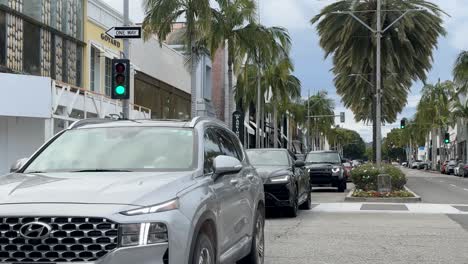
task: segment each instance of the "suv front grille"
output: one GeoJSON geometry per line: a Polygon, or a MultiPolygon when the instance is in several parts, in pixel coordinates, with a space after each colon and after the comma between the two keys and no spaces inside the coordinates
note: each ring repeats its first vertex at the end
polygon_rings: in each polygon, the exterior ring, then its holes
{"type": "Polygon", "coordinates": [[[51,262],[75,262],[94,261],[110,252],[116,248],[118,244],[118,224],[104,218],[70,217],[0,217],[0,263],[5,262],[12,262],[17,263],[26,262],[30,263],[51,262]],[[23,225],[34,222],[40,222],[49,225],[51,229],[48,236],[38,239],[25,238],[20,234],[20,230],[23,225]]]}

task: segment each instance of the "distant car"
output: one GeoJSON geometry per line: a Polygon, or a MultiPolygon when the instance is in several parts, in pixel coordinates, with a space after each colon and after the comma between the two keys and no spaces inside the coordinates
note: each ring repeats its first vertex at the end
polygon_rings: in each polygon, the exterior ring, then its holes
{"type": "Polygon", "coordinates": [[[459,170],[459,174],[461,174],[458,176],[465,178],[467,175],[468,177],[468,164],[464,164],[463,167],[462,166],[459,170]]]}
{"type": "Polygon", "coordinates": [[[461,162],[460,161],[454,169],[454,175],[457,176],[461,176],[462,174],[463,168],[465,165],[465,164],[461,162]]]}
{"type": "Polygon", "coordinates": [[[344,172],[344,173],[348,182],[352,181],[351,180],[351,175],[353,167],[352,166],[350,162],[345,162],[344,164],[343,162],[344,172]]]}
{"type": "Polygon", "coordinates": [[[305,164],[304,161],[296,160],[296,162],[290,153],[284,149],[250,149],[246,151],[249,160],[263,180],[266,205],[267,209],[273,207],[287,208],[290,216],[296,217],[298,213],[298,209],[311,209],[311,204],[310,183],[309,176],[304,169],[305,164]]]}
{"type": "Polygon", "coordinates": [[[401,165],[401,166],[406,167],[408,166],[408,162],[403,162],[401,165]]]}
{"type": "Polygon", "coordinates": [[[450,160],[447,164],[446,170],[446,174],[450,174],[454,173],[454,170],[457,165],[458,167],[458,162],[455,160],[450,160]]]}
{"type": "Polygon", "coordinates": [[[418,165],[418,169],[420,170],[424,169],[424,170],[428,168],[429,167],[429,163],[426,161],[421,161],[418,165]]]}
{"type": "Polygon", "coordinates": [[[339,153],[335,151],[314,151],[307,154],[306,159],[306,168],[310,175],[310,181],[312,186],[324,187],[327,186],[337,188],[338,192],[344,192],[347,188],[347,181],[344,170],[341,157],[339,153]]]}
{"type": "Polygon", "coordinates": [[[411,164],[411,169],[418,169],[419,165],[422,161],[420,160],[416,160],[415,162],[414,160],[411,164]]]}

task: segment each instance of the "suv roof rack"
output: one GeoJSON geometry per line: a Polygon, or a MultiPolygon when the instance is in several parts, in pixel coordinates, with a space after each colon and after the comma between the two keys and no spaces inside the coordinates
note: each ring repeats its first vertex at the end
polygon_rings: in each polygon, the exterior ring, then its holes
{"type": "Polygon", "coordinates": [[[73,122],[68,128],[69,129],[74,129],[87,125],[98,124],[110,122],[119,121],[115,119],[95,118],[90,118],[88,119],[84,119],[73,122]]]}
{"type": "Polygon", "coordinates": [[[190,123],[189,125],[190,127],[194,127],[199,123],[203,121],[213,121],[219,123],[219,124],[227,127],[227,125],[223,122],[218,119],[210,117],[202,116],[198,116],[194,118],[193,118],[190,123]]]}

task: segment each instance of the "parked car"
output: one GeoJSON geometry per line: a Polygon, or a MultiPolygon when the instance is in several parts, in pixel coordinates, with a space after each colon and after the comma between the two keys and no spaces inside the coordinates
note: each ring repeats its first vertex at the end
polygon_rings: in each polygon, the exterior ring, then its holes
{"type": "Polygon", "coordinates": [[[344,173],[347,180],[349,183],[351,180],[351,175],[353,167],[352,166],[350,162],[345,162],[344,164],[343,162],[344,173]]]}
{"type": "Polygon", "coordinates": [[[463,167],[462,166],[459,170],[459,174],[460,174],[459,176],[464,178],[468,176],[468,164],[464,164],[463,167]]]}
{"type": "Polygon", "coordinates": [[[422,161],[423,160],[416,160],[412,162],[411,165],[411,169],[418,169],[419,165],[422,161]]]}
{"type": "Polygon", "coordinates": [[[166,121],[143,121],[85,120],[77,122],[58,134],[42,147],[26,162],[22,161],[12,168],[15,172],[0,178],[0,246],[0,263],[10,262],[15,263],[35,262],[51,263],[62,262],[103,263],[120,263],[124,262],[181,264],[186,263],[216,263],[220,258],[231,264],[244,258],[249,263],[263,263],[264,249],[264,193],[262,180],[249,162],[239,140],[235,134],[218,121],[204,118],[196,118],[190,122],[166,121]]]}
{"type": "Polygon", "coordinates": [[[310,183],[309,176],[304,169],[305,162],[299,160],[295,161],[285,149],[249,149],[246,152],[251,163],[256,169],[258,173],[263,179],[265,193],[266,207],[287,208],[290,216],[296,217],[298,213],[298,209],[311,209],[311,203],[310,183]]]}
{"type": "Polygon", "coordinates": [[[408,166],[408,162],[403,162],[401,165],[401,166],[406,167],[408,166]]]}
{"type": "Polygon", "coordinates": [[[344,192],[347,188],[347,181],[342,163],[343,162],[339,153],[335,151],[315,151],[307,154],[306,159],[306,167],[310,175],[310,181],[312,187],[322,187],[327,186],[337,188],[338,192],[344,192]]]}
{"type": "Polygon", "coordinates": [[[448,174],[447,169],[448,161],[445,161],[441,164],[440,169],[442,174],[448,174]]]}
{"type": "Polygon", "coordinates": [[[454,169],[454,175],[457,176],[461,176],[462,174],[463,168],[465,164],[461,162],[460,161],[454,169]]]}
{"type": "Polygon", "coordinates": [[[453,174],[454,172],[455,167],[458,166],[458,162],[455,160],[452,160],[448,161],[448,162],[446,166],[446,171],[445,169],[446,174],[453,174]]]}
{"type": "Polygon", "coordinates": [[[428,161],[422,161],[418,163],[418,169],[421,170],[427,170],[429,167],[430,166],[428,161]]]}

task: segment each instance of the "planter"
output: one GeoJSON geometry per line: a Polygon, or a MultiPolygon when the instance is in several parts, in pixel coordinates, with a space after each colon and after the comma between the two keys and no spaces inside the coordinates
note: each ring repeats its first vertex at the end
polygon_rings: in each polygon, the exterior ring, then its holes
{"type": "Polygon", "coordinates": [[[353,195],[355,191],[355,189],[354,189],[345,197],[345,201],[350,202],[369,202],[390,203],[417,203],[422,201],[421,197],[419,196],[415,193],[405,186],[405,190],[411,193],[415,197],[354,197],[353,195]]]}

